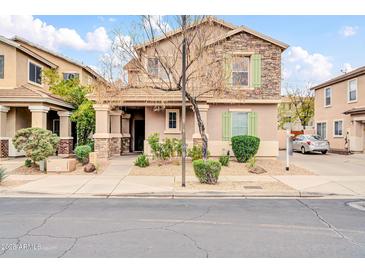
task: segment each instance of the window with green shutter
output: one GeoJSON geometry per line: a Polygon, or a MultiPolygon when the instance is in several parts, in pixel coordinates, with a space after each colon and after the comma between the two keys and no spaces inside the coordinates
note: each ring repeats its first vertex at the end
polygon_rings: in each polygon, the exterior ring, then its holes
{"type": "Polygon", "coordinates": [[[232,136],[243,135],[248,135],[257,136],[257,112],[222,112],[222,141],[230,141],[232,136]]]}
{"type": "Polygon", "coordinates": [[[253,54],[251,58],[252,58],[252,79],[251,77],[252,83],[252,87],[256,88],[260,88],[261,86],[261,62],[262,62],[260,54],[253,54]]]}

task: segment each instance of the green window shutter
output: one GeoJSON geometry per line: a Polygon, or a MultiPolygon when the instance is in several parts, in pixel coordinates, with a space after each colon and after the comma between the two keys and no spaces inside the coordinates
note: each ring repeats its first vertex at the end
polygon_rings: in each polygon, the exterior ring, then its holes
{"type": "Polygon", "coordinates": [[[257,129],[258,127],[257,122],[258,124],[257,117],[257,113],[255,112],[249,112],[248,115],[249,124],[248,135],[255,136],[257,136],[257,129]]]}
{"type": "Polygon", "coordinates": [[[261,55],[259,54],[255,54],[253,55],[252,56],[252,79],[251,77],[252,83],[252,87],[255,88],[260,88],[261,86],[261,55]]]}
{"type": "Polygon", "coordinates": [[[225,141],[230,141],[231,137],[231,113],[229,112],[223,112],[222,115],[222,140],[225,141]]]}
{"type": "Polygon", "coordinates": [[[224,57],[224,76],[226,83],[227,86],[230,86],[232,83],[232,55],[230,54],[225,54],[224,57]]]}

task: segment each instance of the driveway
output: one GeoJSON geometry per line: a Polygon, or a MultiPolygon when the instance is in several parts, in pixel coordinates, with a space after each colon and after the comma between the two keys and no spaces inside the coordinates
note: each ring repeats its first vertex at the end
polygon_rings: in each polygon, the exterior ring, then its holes
{"type": "MultiPolygon", "coordinates": [[[[365,154],[342,155],[329,153],[330,154],[323,155],[319,153],[303,154],[295,152],[290,158],[291,163],[296,165],[307,169],[313,172],[317,175],[328,176],[365,176],[365,154]]],[[[279,159],[285,161],[285,151],[280,151],[279,155],[279,159]]]]}

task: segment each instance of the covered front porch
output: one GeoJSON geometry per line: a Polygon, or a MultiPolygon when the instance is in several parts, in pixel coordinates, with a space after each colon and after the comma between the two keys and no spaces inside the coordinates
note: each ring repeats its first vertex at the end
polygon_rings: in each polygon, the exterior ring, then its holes
{"type": "Polygon", "coordinates": [[[343,113],[350,116],[350,124],[349,141],[349,145],[350,151],[355,152],[364,152],[365,148],[365,107],[361,107],[363,108],[356,108],[349,110],[343,113]]]}
{"type": "MultiPolygon", "coordinates": [[[[127,154],[133,152],[143,152],[149,155],[150,151],[147,140],[150,135],[154,133],[159,133],[160,139],[169,138],[174,138],[181,139],[181,103],[171,102],[162,106],[158,106],[151,104],[126,104],[123,106],[115,106],[113,107],[108,104],[95,104],[94,108],[96,112],[96,131],[94,135],[95,144],[94,148],[99,158],[109,158],[114,155],[118,155],[127,154]]],[[[189,107],[186,108],[186,133],[188,146],[195,142],[199,142],[201,138],[193,110],[189,107]]],[[[209,107],[206,103],[199,106],[203,121],[207,126],[208,120],[207,114],[209,107]]]]}

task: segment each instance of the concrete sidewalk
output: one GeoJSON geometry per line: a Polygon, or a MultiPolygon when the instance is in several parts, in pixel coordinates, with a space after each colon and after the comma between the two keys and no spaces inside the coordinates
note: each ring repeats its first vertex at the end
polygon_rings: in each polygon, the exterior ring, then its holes
{"type": "Polygon", "coordinates": [[[0,197],[34,196],[61,197],[324,197],[352,197],[361,198],[365,197],[365,176],[284,176],[221,176],[219,186],[204,186],[200,185],[198,189],[191,188],[191,184],[198,180],[194,177],[187,177],[188,187],[183,189],[180,185],[181,180],[179,176],[136,176],[120,175],[120,168],[118,168],[118,175],[113,173],[113,167],[110,172],[100,175],[37,175],[32,176],[10,175],[8,179],[13,180],[28,179],[25,184],[8,188],[0,187],[0,197]],[[239,189],[225,189],[221,187],[226,183],[230,183],[235,181],[237,185],[244,184],[245,186],[239,189]]]}

